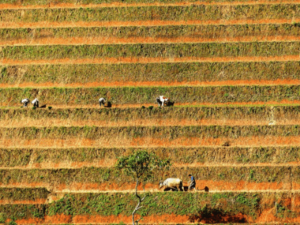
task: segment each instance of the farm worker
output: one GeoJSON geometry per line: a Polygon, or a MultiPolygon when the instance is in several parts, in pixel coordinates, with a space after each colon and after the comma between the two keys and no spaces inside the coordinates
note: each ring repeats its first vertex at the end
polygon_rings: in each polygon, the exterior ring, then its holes
{"type": "Polygon", "coordinates": [[[196,182],[194,177],[190,174],[188,175],[191,180],[189,181],[189,185],[188,190],[195,189],[196,191],[196,182]]]}
{"type": "Polygon", "coordinates": [[[26,98],[26,99],[21,100],[21,102],[23,105],[23,107],[27,107],[28,103],[29,103],[29,99],[26,98]]]}
{"type": "Polygon", "coordinates": [[[104,107],[104,105],[106,101],[105,98],[100,98],[99,101],[100,108],[102,104],[104,107]]]}
{"type": "Polygon", "coordinates": [[[39,106],[39,102],[37,98],[35,98],[32,102],[33,106],[38,108],[39,106]]]}
{"type": "Polygon", "coordinates": [[[157,98],[157,101],[160,106],[164,107],[164,103],[168,101],[169,99],[163,96],[159,96],[159,98],[157,98]]]}

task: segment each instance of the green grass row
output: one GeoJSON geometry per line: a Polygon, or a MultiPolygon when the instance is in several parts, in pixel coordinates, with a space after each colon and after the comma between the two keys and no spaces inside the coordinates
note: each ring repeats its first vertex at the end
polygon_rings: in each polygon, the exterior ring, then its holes
{"type": "Polygon", "coordinates": [[[32,82],[37,84],[49,82],[62,84],[100,82],[191,82],[197,81],[204,82],[219,81],[242,80],[267,80],[290,79],[299,79],[298,69],[300,66],[300,62],[230,62],[226,63],[174,63],[152,64],[95,64],[73,65],[39,65],[17,66],[0,66],[0,83],[13,84],[32,82]]]}
{"type": "Polygon", "coordinates": [[[264,57],[275,56],[298,55],[300,47],[300,42],[252,42],[250,43],[222,43],[174,44],[144,44],[114,45],[91,45],[69,46],[7,46],[2,49],[2,56],[4,59],[23,60],[34,60],[61,59],[68,58],[72,59],[99,58],[140,57],[169,58],[192,57],[252,57],[259,56],[264,57]]]}
{"type": "MultiPolygon", "coordinates": [[[[196,180],[222,182],[228,182],[234,184],[239,181],[254,183],[268,183],[270,184],[276,182],[285,184],[288,189],[292,182],[299,184],[300,182],[300,167],[281,167],[283,166],[272,167],[266,166],[260,167],[254,166],[250,167],[172,167],[167,171],[155,171],[155,176],[145,183],[143,184],[153,184],[158,189],[160,181],[170,177],[177,177],[183,180],[186,184],[189,180],[188,174],[193,174],[196,180]]],[[[21,170],[17,169],[11,170],[0,169],[1,184],[6,185],[11,185],[17,183],[26,183],[24,184],[36,183],[55,184],[55,186],[60,185],[74,185],[74,183],[91,184],[98,184],[102,186],[102,188],[109,188],[114,189],[113,185],[119,185],[119,190],[122,190],[121,186],[131,184],[133,189],[135,183],[135,179],[126,175],[126,173],[114,168],[103,168],[86,167],[78,169],[41,169],[21,170]]],[[[199,183],[198,188],[204,188],[204,184],[199,183]]],[[[127,190],[130,186],[125,188],[127,190]]]]}
{"type": "Polygon", "coordinates": [[[113,104],[137,104],[152,103],[156,105],[156,98],[161,95],[166,96],[176,103],[208,103],[219,103],[242,102],[263,102],[274,101],[279,102],[283,100],[300,100],[300,86],[281,86],[231,86],[187,87],[135,87],[113,88],[42,88],[38,89],[28,88],[10,88],[0,89],[0,104],[12,106],[21,105],[20,101],[24,98],[32,99],[38,97],[41,105],[45,104],[60,105],[84,105],[93,104],[97,105],[99,97],[104,97],[113,104]]]}
{"type": "MultiPolygon", "coordinates": [[[[172,163],[180,163],[184,164],[203,163],[222,164],[220,163],[235,164],[262,163],[281,163],[300,162],[300,147],[277,147],[243,148],[239,147],[229,148],[210,148],[200,147],[198,148],[152,148],[148,150],[163,158],[169,158],[172,163]]],[[[120,148],[87,148],[65,149],[39,149],[35,150],[29,149],[1,149],[0,154],[0,167],[5,167],[28,166],[31,159],[33,164],[40,163],[78,163],[84,162],[97,163],[101,161],[108,162],[115,160],[120,156],[127,155],[139,150],[135,148],[126,149],[120,148]]]]}
{"type": "Polygon", "coordinates": [[[292,119],[297,120],[300,115],[300,106],[280,106],[272,108],[264,106],[258,107],[248,107],[168,107],[163,110],[157,107],[152,109],[148,108],[125,108],[97,109],[86,108],[66,109],[36,110],[12,109],[0,109],[0,121],[25,121],[29,119],[32,120],[49,120],[53,119],[62,120],[67,120],[71,122],[82,121],[122,122],[126,122],[138,120],[150,121],[153,120],[188,120],[201,123],[201,120],[207,120],[211,119],[216,120],[242,120],[240,121],[254,120],[260,122],[268,122],[272,116],[274,120],[287,120],[292,119]]]}
{"type": "Polygon", "coordinates": [[[244,5],[220,6],[212,5],[208,6],[202,5],[162,7],[155,6],[147,7],[130,7],[91,8],[67,9],[42,9],[20,10],[1,10],[1,16],[2,22],[37,22],[41,21],[58,22],[69,22],[84,21],[88,22],[99,21],[136,21],[161,20],[174,21],[197,20],[214,20],[247,19],[290,19],[300,17],[299,4],[286,4],[268,5],[258,4],[256,5],[244,5]]]}
{"type": "MultiPolygon", "coordinates": [[[[284,206],[284,201],[296,198],[299,195],[258,193],[217,193],[213,194],[207,193],[192,193],[170,192],[168,193],[158,193],[152,194],[145,199],[144,203],[144,207],[139,210],[138,214],[144,216],[173,214],[174,215],[188,215],[191,222],[200,222],[200,218],[205,219],[209,219],[209,214],[216,214],[222,218],[228,216],[233,217],[240,213],[248,216],[252,219],[256,219],[263,210],[272,208],[274,201],[278,201],[278,205],[283,208],[275,216],[279,218],[292,218],[292,212],[288,213],[284,211],[290,211],[289,207],[284,206]]],[[[73,217],[77,215],[81,215],[118,216],[118,215],[131,216],[132,211],[136,204],[135,196],[131,194],[120,194],[73,194],[67,195],[61,199],[48,205],[0,205],[0,211],[4,212],[3,217],[15,220],[30,218],[44,218],[46,215],[51,216],[64,214],[73,217]]],[[[295,211],[293,215],[298,215],[295,211]]]]}
{"type": "Polygon", "coordinates": [[[29,140],[44,138],[50,139],[63,138],[80,138],[97,139],[100,137],[105,137],[109,140],[113,140],[116,138],[125,138],[132,141],[135,138],[149,137],[164,140],[173,140],[179,138],[219,138],[224,137],[237,139],[241,137],[262,136],[268,136],[287,137],[300,135],[300,126],[296,125],[292,126],[291,125],[283,126],[279,125],[277,126],[214,126],[184,126],[150,127],[144,127],[140,126],[134,127],[91,127],[87,126],[83,127],[52,127],[48,128],[46,127],[38,128],[34,127],[16,128],[0,128],[0,138],[12,139],[17,138],[29,140]]]}
{"type": "Polygon", "coordinates": [[[12,201],[21,200],[29,200],[33,201],[39,199],[46,199],[49,193],[45,188],[33,188],[35,189],[27,188],[0,188],[0,200],[14,200],[12,201]]]}
{"type": "Polygon", "coordinates": [[[226,38],[230,37],[234,38],[243,37],[251,37],[256,36],[260,37],[275,36],[279,35],[286,36],[298,36],[300,33],[299,28],[299,24],[295,23],[296,24],[278,24],[280,25],[272,24],[238,25],[233,25],[219,26],[215,25],[201,26],[196,25],[178,26],[169,26],[141,27],[137,26],[129,27],[96,27],[88,28],[84,27],[74,28],[56,28],[18,29],[0,29],[0,37],[2,41],[7,41],[19,39],[25,39],[54,38],[72,38],[76,37],[87,38],[159,38],[226,38]]]}

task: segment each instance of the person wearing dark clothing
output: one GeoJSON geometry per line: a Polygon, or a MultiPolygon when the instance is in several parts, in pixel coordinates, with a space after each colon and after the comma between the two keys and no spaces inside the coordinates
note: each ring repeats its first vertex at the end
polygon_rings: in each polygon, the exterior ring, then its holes
{"type": "Polygon", "coordinates": [[[189,178],[192,180],[189,181],[189,185],[188,190],[195,189],[196,191],[196,182],[194,177],[190,174],[189,173],[189,178]]]}

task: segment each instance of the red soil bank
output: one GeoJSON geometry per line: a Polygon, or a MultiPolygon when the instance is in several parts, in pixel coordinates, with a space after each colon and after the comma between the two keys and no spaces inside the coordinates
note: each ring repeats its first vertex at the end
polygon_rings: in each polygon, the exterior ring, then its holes
{"type": "Polygon", "coordinates": [[[46,21],[36,22],[0,22],[0,28],[48,28],[71,27],[113,27],[136,26],[168,26],[173,25],[171,26],[188,25],[228,25],[251,24],[287,24],[296,23],[300,22],[300,18],[294,18],[292,19],[264,19],[256,20],[250,19],[228,20],[224,19],[220,20],[206,20],[172,21],[153,20],[145,21],[113,21],[105,22],[107,21],[91,22],[50,22],[46,21]]]}
{"type": "Polygon", "coordinates": [[[159,63],[167,63],[190,62],[259,62],[282,61],[280,62],[289,61],[300,61],[300,55],[288,55],[286,56],[270,56],[266,57],[256,56],[226,57],[192,57],[170,58],[164,58],[142,57],[126,57],[112,58],[108,58],[88,59],[90,58],[82,59],[71,59],[67,58],[61,59],[37,60],[22,60],[4,59],[0,61],[4,65],[45,65],[52,64],[56,65],[67,64],[124,64],[131,64],[138,63],[142,64],[159,63]]]}
{"type": "Polygon", "coordinates": [[[0,9],[28,9],[51,8],[95,8],[118,7],[143,7],[158,6],[162,7],[175,6],[180,6],[203,5],[245,5],[268,4],[300,4],[300,1],[295,0],[289,1],[269,1],[260,0],[256,1],[250,1],[238,2],[240,1],[232,2],[200,2],[202,1],[196,2],[188,2],[166,3],[158,3],[160,2],[152,3],[117,3],[119,2],[113,3],[90,4],[83,4],[61,3],[51,3],[43,5],[32,5],[10,4],[0,4],[0,9]]]}
{"type": "Polygon", "coordinates": [[[83,88],[102,87],[138,87],[161,86],[163,87],[168,86],[211,86],[264,86],[269,85],[267,86],[276,85],[300,85],[300,79],[278,79],[276,80],[234,80],[212,81],[207,82],[195,81],[189,81],[179,82],[175,81],[171,82],[165,81],[140,81],[136,82],[134,81],[120,82],[116,81],[112,82],[101,82],[79,83],[51,83],[49,82],[45,83],[41,83],[27,82],[15,84],[9,84],[1,83],[0,88],[12,88],[16,87],[29,88],[50,88],[55,87],[74,88],[85,87],[83,88]]]}
{"type": "Polygon", "coordinates": [[[238,37],[234,38],[230,37],[218,38],[192,38],[188,37],[174,38],[155,38],[145,37],[123,38],[112,38],[114,37],[106,38],[96,37],[92,38],[86,37],[83,38],[79,37],[71,37],[67,39],[63,38],[42,38],[22,39],[6,40],[0,41],[0,45],[5,45],[20,46],[27,45],[25,46],[48,45],[93,45],[116,44],[147,44],[170,43],[207,43],[222,42],[224,43],[233,42],[283,42],[300,41],[300,36],[254,36],[252,37],[238,37]]]}

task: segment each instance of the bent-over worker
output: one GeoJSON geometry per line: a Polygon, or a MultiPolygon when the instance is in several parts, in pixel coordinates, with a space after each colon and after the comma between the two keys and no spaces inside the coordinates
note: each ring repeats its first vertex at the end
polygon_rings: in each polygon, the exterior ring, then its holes
{"type": "Polygon", "coordinates": [[[103,107],[106,101],[105,98],[101,98],[100,97],[99,102],[100,108],[103,104],[103,107]]]}
{"type": "Polygon", "coordinates": [[[189,178],[192,180],[189,181],[189,185],[188,190],[195,189],[196,191],[196,182],[194,177],[190,174],[189,173],[189,178]]]}
{"type": "Polygon", "coordinates": [[[28,104],[30,100],[27,98],[26,99],[22,99],[21,102],[23,105],[23,107],[27,107],[28,104]]]}
{"type": "Polygon", "coordinates": [[[160,104],[158,105],[164,107],[164,103],[166,103],[169,99],[163,96],[158,96],[160,97],[156,99],[158,104],[160,104]]]}
{"type": "Polygon", "coordinates": [[[37,98],[35,98],[32,102],[33,106],[38,108],[39,106],[39,102],[37,98]]]}

